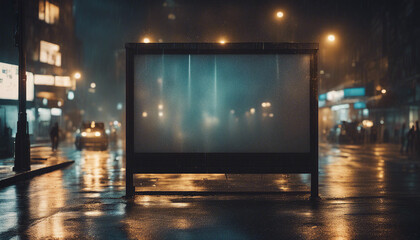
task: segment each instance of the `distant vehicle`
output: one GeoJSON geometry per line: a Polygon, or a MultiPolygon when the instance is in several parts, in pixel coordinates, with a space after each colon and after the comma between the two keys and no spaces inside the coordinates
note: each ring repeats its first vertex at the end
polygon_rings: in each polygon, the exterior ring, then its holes
{"type": "Polygon", "coordinates": [[[83,123],[79,133],[78,133],[76,137],[75,144],[77,150],[81,150],[84,148],[97,148],[101,150],[102,151],[106,150],[108,147],[108,136],[105,131],[104,125],[105,124],[101,122],[97,122],[91,121],[93,122],[83,123]]]}

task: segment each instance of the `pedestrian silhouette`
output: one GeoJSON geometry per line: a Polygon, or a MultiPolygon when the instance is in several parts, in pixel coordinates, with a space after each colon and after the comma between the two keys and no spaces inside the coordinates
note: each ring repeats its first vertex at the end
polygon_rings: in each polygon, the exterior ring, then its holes
{"type": "Polygon", "coordinates": [[[405,130],[406,126],[405,123],[403,123],[401,131],[401,144],[400,153],[403,154],[406,146],[406,139],[405,130]]]}
{"type": "Polygon", "coordinates": [[[420,134],[419,125],[419,121],[416,121],[416,127],[414,137],[414,141],[413,143],[415,151],[418,155],[420,154],[420,150],[419,146],[420,142],[420,134]]]}
{"type": "Polygon", "coordinates": [[[57,121],[51,129],[50,132],[51,143],[52,145],[52,151],[57,150],[58,146],[59,138],[59,129],[57,121]]]}
{"type": "Polygon", "coordinates": [[[407,144],[406,153],[413,153],[414,142],[415,138],[415,129],[414,124],[407,134],[407,144]]]}

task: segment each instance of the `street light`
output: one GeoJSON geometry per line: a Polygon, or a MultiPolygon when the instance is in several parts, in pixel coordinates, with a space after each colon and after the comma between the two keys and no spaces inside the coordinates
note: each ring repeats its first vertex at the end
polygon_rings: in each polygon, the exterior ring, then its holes
{"type": "Polygon", "coordinates": [[[225,39],[221,39],[220,41],[219,39],[219,43],[223,45],[227,42],[226,41],[225,39]]]}
{"type": "Polygon", "coordinates": [[[144,43],[150,43],[151,42],[149,38],[147,37],[146,36],[143,40],[144,43]]]}
{"type": "Polygon", "coordinates": [[[74,75],[74,78],[78,80],[81,78],[81,73],[80,72],[76,72],[74,75]]]}
{"type": "Polygon", "coordinates": [[[327,40],[330,42],[334,42],[336,38],[335,39],[335,35],[331,34],[330,33],[327,37],[327,40]]]}
{"type": "Polygon", "coordinates": [[[27,80],[26,71],[26,50],[25,31],[26,33],[25,24],[25,15],[24,17],[25,9],[25,1],[21,0],[17,1],[18,11],[16,12],[17,16],[17,27],[15,37],[16,45],[18,48],[19,56],[18,93],[19,105],[18,107],[19,113],[18,113],[17,130],[15,141],[15,158],[13,170],[17,172],[26,171],[30,170],[30,143],[26,110],[26,84],[27,80]]]}
{"type": "Polygon", "coordinates": [[[260,105],[264,108],[266,108],[271,107],[271,103],[269,102],[264,102],[260,105]]]}
{"type": "Polygon", "coordinates": [[[285,38],[285,37],[290,34],[288,32],[286,36],[286,31],[288,31],[284,28],[287,26],[280,26],[284,24],[283,20],[284,16],[284,12],[280,10],[275,12],[275,21],[278,26],[275,27],[276,41],[279,41],[285,38]]]}
{"type": "Polygon", "coordinates": [[[96,83],[92,82],[90,85],[90,86],[92,89],[96,88],[96,83]]]}

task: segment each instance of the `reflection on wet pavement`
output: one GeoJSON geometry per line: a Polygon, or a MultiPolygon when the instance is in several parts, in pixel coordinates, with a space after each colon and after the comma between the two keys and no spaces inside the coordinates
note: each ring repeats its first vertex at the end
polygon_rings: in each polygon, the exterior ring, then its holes
{"type": "Polygon", "coordinates": [[[100,151],[76,151],[71,148],[62,148],[59,154],[77,161],[74,165],[0,190],[0,239],[84,239],[88,238],[101,239],[384,239],[419,239],[420,233],[418,227],[420,211],[419,190],[419,159],[399,155],[398,149],[390,145],[374,145],[370,147],[346,146],[325,146],[320,148],[320,194],[323,199],[319,202],[308,202],[310,177],[306,175],[288,175],[192,174],[138,174],[135,181],[137,191],[203,191],[286,192],[286,194],[262,194],[191,196],[172,196],[138,195],[132,200],[125,200],[125,166],[122,150],[100,151]]]}
{"type": "Polygon", "coordinates": [[[217,192],[273,192],[296,191],[309,191],[310,181],[310,177],[305,178],[305,181],[301,181],[301,177],[299,175],[281,174],[224,174],[136,174],[135,181],[136,191],[178,191],[217,192]]]}

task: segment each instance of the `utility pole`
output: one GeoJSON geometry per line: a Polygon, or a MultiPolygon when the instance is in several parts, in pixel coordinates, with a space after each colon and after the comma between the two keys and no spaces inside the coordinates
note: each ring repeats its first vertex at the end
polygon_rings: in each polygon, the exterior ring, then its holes
{"type": "Polygon", "coordinates": [[[17,26],[15,34],[15,43],[18,48],[19,52],[19,81],[18,85],[19,95],[19,109],[17,127],[17,131],[15,141],[15,159],[13,171],[18,172],[26,171],[30,170],[30,143],[28,131],[28,127],[26,109],[26,59],[25,32],[24,0],[17,0],[17,26]]]}

